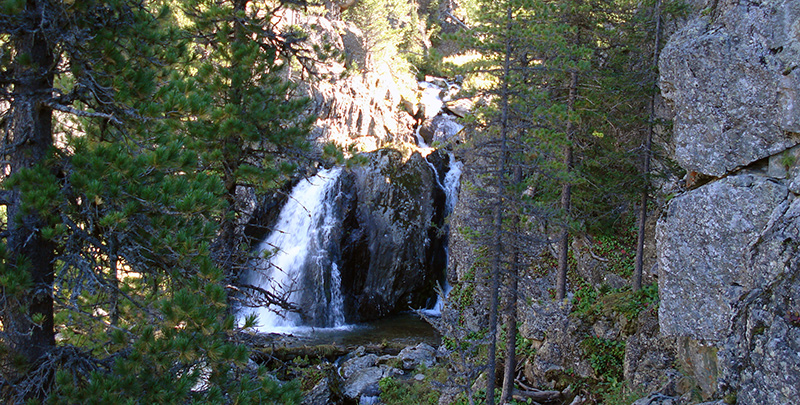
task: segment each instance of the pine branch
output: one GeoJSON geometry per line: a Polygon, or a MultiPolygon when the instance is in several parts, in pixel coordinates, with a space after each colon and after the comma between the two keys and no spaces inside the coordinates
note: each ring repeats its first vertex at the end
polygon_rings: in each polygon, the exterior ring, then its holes
{"type": "Polygon", "coordinates": [[[122,122],[111,114],[104,113],[98,112],[91,112],[77,109],[73,107],[68,106],[56,103],[53,101],[43,101],[42,104],[56,110],[67,113],[75,115],[80,117],[97,118],[101,118],[106,119],[117,125],[122,125],[122,122]]]}

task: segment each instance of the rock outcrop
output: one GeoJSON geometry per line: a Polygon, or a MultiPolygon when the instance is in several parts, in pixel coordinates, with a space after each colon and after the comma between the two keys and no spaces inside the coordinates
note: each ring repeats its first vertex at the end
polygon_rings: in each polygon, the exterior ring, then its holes
{"type": "Polygon", "coordinates": [[[374,354],[366,353],[364,347],[360,347],[346,356],[338,370],[339,376],[343,379],[342,390],[345,397],[351,400],[357,401],[366,397],[374,397],[380,394],[379,381],[384,378],[394,377],[400,379],[407,379],[414,378],[420,381],[425,379],[425,375],[412,373],[420,367],[431,367],[437,364],[439,360],[439,352],[428,344],[421,343],[416,346],[404,348],[397,356],[388,355],[378,356],[374,354]],[[401,369],[392,365],[399,365],[401,369]]]}
{"type": "Polygon", "coordinates": [[[675,159],[687,170],[718,177],[784,150],[800,141],[800,68],[800,44],[797,21],[800,17],[800,3],[793,0],[757,0],[744,3],[732,0],[712,1],[683,28],[671,37],[660,58],[662,96],[671,103],[675,113],[674,129],[675,159]]]}
{"type": "Polygon", "coordinates": [[[743,404],[782,404],[794,402],[800,393],[800,323],[795,318],[800,282],[797,277],[800,252],[800,205],[798,195],[797,147],[800,133],[800,3],[793,0],[764,0],[748,1],[722,0],[702,3],[702,11],[670,38],[660,60],[662,93],[674,108],[675,159],[691,174],[708,176],[709,182],[673,198],[657,228],[660,304],[659,320],[662,335],[677,338],[677,362],[705,400],[723,398],[743,404]]]}
{"type": "MultiPolygon", "coordinates": [[[[346,170],[336,185],[337,191],[335,230],[330,231],[336,242],[326,246],[327,258],[312,257],[318,267],[327,268],[336,264],[341,274],[341,284],[346,322],[356,322],[375,319],[397,311],[424,308],[435,295],[434,287],[442,281],[446,260],[447,227],[445,223],[446,197],[443,188],[450,158],[430,148],[418,148],[414,127],[424,125],[429,132],[428,142],[450,143],[462,128],[444,108],[442,97],[453,97],[461,90],[459,86],[439,78],[430,78],[431,83],[417,82],[411,73],[383,61],[375,61],[365,45],[363,33],[352,23],[285,10],[280,20],[302,27],[308,35],[307,44],[319,63],[286,69],[286,79],[299,83],[295,95],[309,97],[311,101],[306,113],[316,118],[310,137],[318,152],[330,142],[343,148],[349,157],[361,152],[369,161],[365,166],[354,165],[346,170]]],[[[325,309],[314,303],[327,302],[333,280],[325,271],[303,278],[302,291],[316,290],[316,294],[304,293],[300,306],[306,310],[304,324],[319,326],[329,325],[320,314],[325,309]]],[[[261,238],[270,228],[292,187],[288,186],[273,196],[258,196],[259,204],[253,204],[245,232],[253,241],[261,238]]],[[[462,115],[470,109],[468,100],[459,100],[450,107],[462,115]]]]}
{"type": "MultiPolygon", "coordinates": [[[[345,308],[350,320],[374,319],[396,311],[424,307],[426,299],[434,294],[433,288],[441,270],[430,265],[432,240],[428,235],[437,210],[436,198],[438,189],[430,166],[419,153],[413,153],[405,160],[400,151],[392,149],[381,149],[371,154],[370,165],[353,168],[346,181],[352,181],[350,207],[344,220],[345,234],[341,247],[342,290],[345,297],[345,308]]],[[[439,210],[443,209],[443,201],[439,198],[439,210]]]]}
{"type": "Polygon", "coordinates": [[[681,195],[672,200],[667,211],[657,229],[660,268],[659,289],[661,299],[660,316],[662,332],[668,335],[687,336],[699,339],[719,340],[725,337],[730,329],[736,303],[743,294],[774,278],[777,268],[762,268],[764,273],[756,274],[750,251],[756,247],[771,218],[785,212],[788,195],[787,187],[766,177],[753,174],[738,174],[709,184],[681,195]]]}
{"type": "Polygon", "coordinates": [[[385,61],[373,61],[361,30],[353,24],[320,16],[308,16],[295,11],[287,10],[284,20],[293,21],[309,34],[308,47],[316,51],[315,59],[324,61],[305,67],[312,71],[294,71],[289,74],[298,77],[298,93],[312,99],[307,113],[317,117],[311,136],[316,144],[331,142],[345,148],[352,148],[362,151],[371,151],[390,144],[403,142],[414,143],[413,132],[414,118],[404,105],[409,105],[412,109],[417,105],[419,97],[415,91],[417,84],[413,76],[407,71],[395,68],[385,61]]]}

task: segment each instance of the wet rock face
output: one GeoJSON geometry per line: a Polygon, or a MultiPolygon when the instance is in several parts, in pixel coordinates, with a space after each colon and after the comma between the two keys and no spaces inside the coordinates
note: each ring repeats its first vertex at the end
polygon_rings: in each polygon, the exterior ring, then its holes
{"type": "Polygon", "coordinates": [[[781,151],[797,143],[800,130],[800,45],[800,2],[793,0],[762,0],[745,2],[722,0],[709,6],[681,30],[671,37],[662,53],[660,64],[662,94],[671,104],[675,113],[674,129],[675,159],[687,170],[718,177],[732,170],[781,151]]]}
{"type": "Polygon", "coordinates": [[[395,150],[384,149],[375,152],[368,166],[354,168],[350,175],[352,198],[345,222],[345,231],[341,249],[342,288],[345,299],[345,309],[348,321],[375,319],[397,311],[424,307],[426,299],[434,294],[432,290],[437,277],[437,269],[430,265],[431,245],[429,230],[436,213],[435,200],[435,181],[430,167],[419,154],[412,154],[407,161],[403,160],[401,153],[395,150]]]}
{"type": "Polygon", "coordinates": [[[423,140],[428,144],[445,144],[460,133],[464,129],[463,125],[457,123],[454,117],[449,115],[437,115],[432,119],[424,123],[420,128],[419,133],[423,140]]]}

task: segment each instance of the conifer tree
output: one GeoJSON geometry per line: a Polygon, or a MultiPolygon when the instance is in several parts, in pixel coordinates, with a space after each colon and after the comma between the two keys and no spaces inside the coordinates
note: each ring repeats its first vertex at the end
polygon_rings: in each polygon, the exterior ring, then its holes
{"type": "MultiPolygon", "coordinates": [[[[183,31],[171,9],[159,3],[129,0],[72,2],[30,0],[0,2],[0,32],[4,43],[0,69],[3,102],[8,108],[3,117],[5,170],[3,204],[8,207],[0,257],[0,282],[3,304],[1,346],[4,354],[0,390],[11,401],[46,398],[56,403],[116,403],[135,398],[144,403],[204,402],[297,403],[297,391],[292,385],[281,386],[258,369],[247,370],[248,350],[230,339],[235,324],[229,313],[226,288],[228,276],[212,254],[228,209],[226,179],[218,170],[220,154],[198,154],[198,134],[185,123],[216,117],[227,126],[239,125],[225,113],[245,113],[226,107],[217,110],[195,107],[206,99],[186,96],[192,93],[186,78],[201,70],[190,45],[194,37],[183,31]],[[57,327],[62,340],[57,345],[54,338],[57,327]]],[[[260,133],[295,147],[297,138],[282,135],[304,132],[282,121],[260,133]]],[[[269,94],[285,107],[298,105],[285,99],[285,87],[276,85],[269,94]]],[[[276,147],[268,152],[278,156],[283,151],[276,147]]]]}
{"type": "MultiPolygon", "coordinates": [[[[487,214],[484,231],[488,238],[478,241],[488,247],[495,264],[486,271],[490,280],[489,290],[493,298],[495,288],[506,288],[507,303],[503,306],[506,318],[506,370],[501,401],[509,401],[513,387],[516,283],[524,277],[524,267],[532,262],[518,254],[536,244],[557,244],[557,257],[555,299],[563,299],[566,295],[570,231],[581,223],[591,226],[610,212],[618,210],[620,200],[629,201],[637,178],[633,156],[624,152],[630,145],[616,129],[627,119],[614,104],[618,101],[607,96],[608,86],[615,92],[626,85],[627,76],[619,74],[624,63],[619,55],[629,52],[632,46],[619,40],[621,27],[630,17],[624,3],[595,0],[532,0],[480,3],[469,45],[484,55],[472,71],[493,76],[495,84],[489,90],[495,103],[476,124],[479,133],[472,146],[481,153],[488,164],[481,172],[498,179],[482,197],[488,202],[483,208],[487,214]],[[618,189],[629,189],[625,195],[603,202],[607,195],[596,189],[604,181],[618,189]],[[620,170],[619,175],[609,176],[597,168],[608,162],[614,162],[604,169],[620,170]],[[558,235],[548,241],[548,235],[547,228],[557,228],[558,235]],[[495,275],[506,281],[494,285],[495,275]]],[[[493,401],[493,336],[487,336],[489,346],[487,403],[493,401]]],[[[497,320],[492,311],[499,303],[491,299],[488,334],[493,334],[497,320]]]]}
{"type": "MultiPolygon", "coordinates": [[[[53,85],[55,56],[54,46],[40,27],[49,11],[46,2],[4,2],[0,13],[3,23],[3,51],[0,82],[3,86],[4,103],[9,103],[9,96],[13,97],[14,106],[4,112],[5,142],[3,173],[20,176],[45,161],[53,142],[52,110],[45,105],[53,85]]],[[[36,230],[46,226],[45,202],[38,207],[25,207],[22,200],[27,197],[17,188],[6,188],[3,201],[6,206],[5,244],[0,251],[3,261],[1,265],[3,294],[2,313],[4,357],[19,363],[31,364],[43,357],[54,344],[53,303],[49,294],[36,291],[51,286],[53,281],[53,246],[36,230]]],[[[53,180],[52,172],[44,172],[48,180],[53,180]]],[[[52,185],[48,184],[47,191],[52,192],[52,185]]],[[[47,198],[47,192],[38,198],[47,198]]]]}
{"type": "Polygon", "coordinates": [[[192,140],[190,147],[197,151],[203,169],[220,177],[225,188],[224,199],[228,206],[220,218],[221,232],[213,247],[216,261],[234,280],[247,255],[240,249],[243,241],[237,227],[241,224],[242,214],[237,192],[247,187],[262,192],[276,188],[294,174],[300,160],[309,161],[307,136],[313,117],[302,115],[308,99],[291,96],[292,83],[282,79],[282,73],[290,69],[291,57],[300,54],[299,42],[305,34],[290,27],[277,27],[273,16],[278,10],[275,5],[247,0],[190,0],[183,3],[182,10],[189,22],[187,29],[194,37],[195,73],[188,76],[185,83],[188,118],[184,123],[192,140]]]}
{"type": "Polygon", "coordinates": [[[653,6],[654,34],[654,39],[653,54],[651,70],[652,79],[651,80],[653,92],[649,99],[647,112],[649,116],[647,130],[643,146],[642,154],[643,158],[642,167],[642,172],[644,183],[641,193],[638,222],[637,242],[636,247],[636,254],[632,287],[635,292],[642,288],[642,277],[644,261],[645,228],[647,220],[647,208],[649,201],[649,187],[650,177],[652,148],[654,128],[656,93],[657,80],[655,75],[657,67],[661,44],[661,0],[656,0],[653,6]]]}

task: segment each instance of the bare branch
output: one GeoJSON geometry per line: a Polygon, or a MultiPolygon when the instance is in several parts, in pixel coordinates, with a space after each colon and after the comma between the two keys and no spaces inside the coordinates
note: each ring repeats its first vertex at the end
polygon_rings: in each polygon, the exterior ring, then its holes
{"type": "MultiPolygon", "coordinates": [[[[290,302],[286,299],[275,294],[260,287],[249,284],[239,284],[235,286],[229,284],[226,288],[239,292],[256,301],[252,306],[256,307],[262,306],[265,303],[269,305],[276,305],[286,310],[299,313],[300,309],[296,304],[290,302]],[[260,297],[254,297],[254,295],[258,295],[260,297]]],[[[245,303],[246,306],[251,306],[245,303]]]]}
{"type": "Polygon", "coordinates": [[[110,114],[99,112],[91,112],[77,109],[73,107],[68,106],[56,103],[53,101],[43,101],[42,104],[56,110],[75,115],[80,117],[99,118],[107,119],[113,123],[118,125],[122,125],[121,121],[112,115],[110,114]]]}

